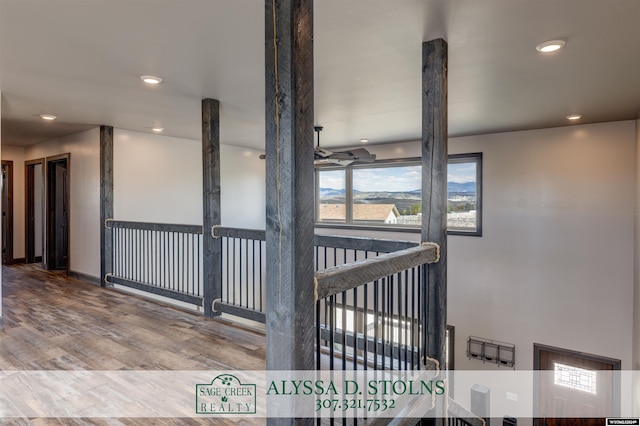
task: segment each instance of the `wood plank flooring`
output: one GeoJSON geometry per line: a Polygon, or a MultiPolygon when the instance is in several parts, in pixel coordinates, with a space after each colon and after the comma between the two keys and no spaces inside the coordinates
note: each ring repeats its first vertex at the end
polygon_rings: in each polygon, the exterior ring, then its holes
{"type": "MultiPolygon", "coordinates": [[[[2,293],[4,328],[0,333],[0,370],[265,370],[265,334],[222,319],[209,320],[201,316],[109,289],[105,289],[70,278],[63,274],[45,271],[34,265],[2,266],[3,280],[2,293]]],[[[1,425],[115,425],[119,426],[158,425],[198,425],[202,424],[243,425],[257,424],[254,419],[155,419],[0,419],[1,425]]]]}

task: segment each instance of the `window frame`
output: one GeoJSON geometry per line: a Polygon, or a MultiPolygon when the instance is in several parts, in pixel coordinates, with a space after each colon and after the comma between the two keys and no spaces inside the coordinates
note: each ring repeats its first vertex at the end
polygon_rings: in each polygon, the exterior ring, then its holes
{"type": "MultiPolygon", "coordinates": [[[[370,164],[354,164],[346,166],[330,165],[319,165],[314,167],[314,175],[315,209],[314,218],[315,226],[319,228],[329,228],[396,232],[417,233],[421,232],[420,226],[391,224],[383,225],[376,223],[353,223],[353,170],[410,166],[421,166],[422,162],[420,157],[380,160],[370,164]],[[320,194],[319,174],[323,171],[331,171],[334,170],[343,170],[345,181],[345,222],[319,222],[320,194]]],[[[476,162],[476,228],[472,230],[455,229],[447,230],[447,235],[472,236],[482,236],[482,152],[477,153],[459,154],[452,154],[448,156],[448,164],[454,162],[460,163],[469,162],[476,162]]]]}

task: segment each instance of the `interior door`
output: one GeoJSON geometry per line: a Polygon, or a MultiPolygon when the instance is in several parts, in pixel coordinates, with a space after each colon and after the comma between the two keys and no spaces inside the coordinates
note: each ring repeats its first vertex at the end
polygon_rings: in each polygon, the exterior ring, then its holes
{"type": "Polygon", "coordinates": [[[44,158],[40,158],[35,160],[29,160],[24,162],[25,177],[25,244],[25,263],[31,263],[40,262],[45,270],[44,245],[44,237],[45,233],[44,226],[44,193],[44,158]]]}
{"type": "Polygon", "coordinates": [[[606,423],[604,418],[618,412],[620,407],[619,396],[619,389],[613,374],[602,373],[605,371],[620,370],[620,361],[588,354],[557,348],[536,345],[534,357],[535,370],[548,370],[554,373],[540,373],[538,386],[539,418],[537,424],[541,426],[553,426],[562,425],[581,426],[602,425],[606,423]]]}
{"type": "Polygon", "coordinates": [[[12,181],[13,177],[13,162],[4,160],[2,162],[2,179],[1,183],[2,193],[1,207],[2,215],[2,264],[11,264],[13,261],[13,191],[12,189],[13,185],[12,181]]]}
{"type": "Polygon", "coordinates": [[[68,270],[69,262],[69,184],[68,161],[67,157],[59,160],[47,161],[47,207],[48,215],[47,256],[48,260],[47,265],[48,269],[59,270],[68,270]]]}

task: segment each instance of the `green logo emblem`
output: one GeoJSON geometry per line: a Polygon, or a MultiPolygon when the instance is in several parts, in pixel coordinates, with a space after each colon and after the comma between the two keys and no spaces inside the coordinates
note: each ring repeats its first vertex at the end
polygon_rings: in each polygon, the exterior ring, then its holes
{"type": "Polygon", "coordinates": [[[238,378],[230,374],[221,374],[214,378],[210,384],[196,384],[196,414],[256,414],[256,384],[242,384],[238,378]]]}

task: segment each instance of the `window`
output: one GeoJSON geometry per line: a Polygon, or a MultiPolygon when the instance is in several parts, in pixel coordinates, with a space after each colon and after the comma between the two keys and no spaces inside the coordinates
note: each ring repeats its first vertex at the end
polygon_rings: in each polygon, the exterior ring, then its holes
{"type": "Polygon", "coordinates": [[[597,371],[588,370],[559,363],[554,363],[554,384],[565,387],[586,392],[593,394],[597,393],[596,381],[597,375],[597,371]]]}
{"type": "MultiPolygon", "coordinates": [[[[372,165],[355,165],[344,167],[321,166],[316,169],[316,222],[321,226],[342,226],[388,228],[418,232],[422,221],[421,202],[421,159],[410,159],[393,161],[380,161],[372,165]]],[[[481,235],[481,170],[482,154],[449,155],[448,170],[448,197],[447,213],[448,233],[460,235],[481,235]]]]}
{"type": "Polygon", "coordinates": [[[340,170],[324,170],[316,174],[319,190],[319,197],[320,203],[318,207],[317,221],[325,223],[346,223],[346,170],[342,169],[340,170]]]}

